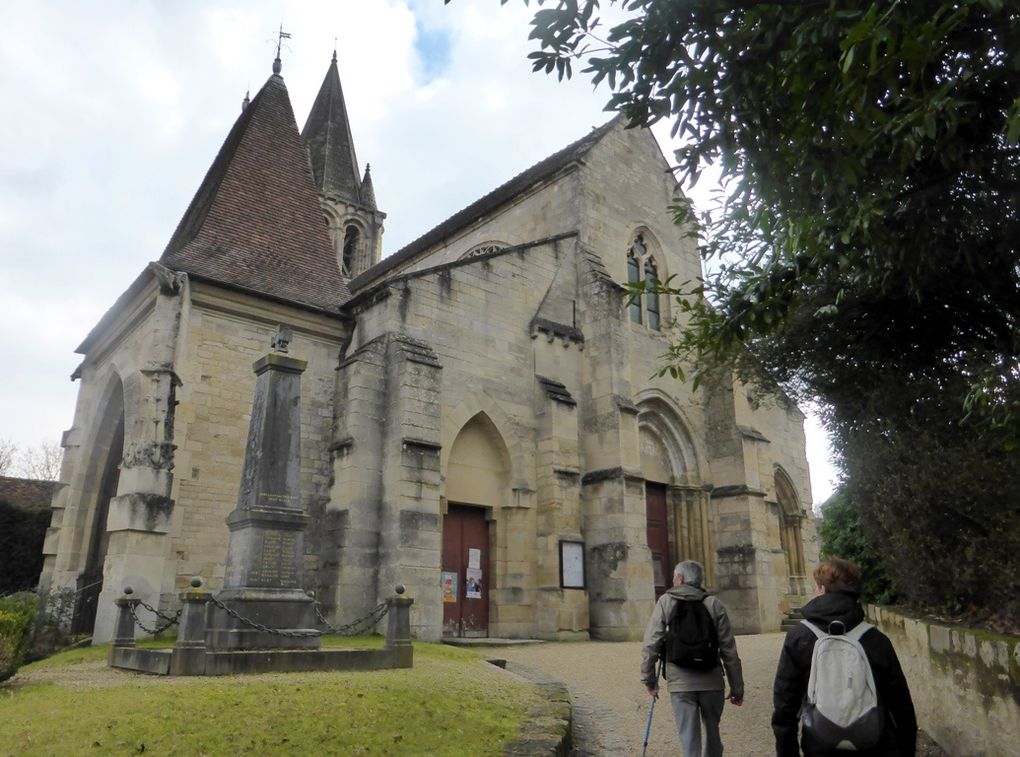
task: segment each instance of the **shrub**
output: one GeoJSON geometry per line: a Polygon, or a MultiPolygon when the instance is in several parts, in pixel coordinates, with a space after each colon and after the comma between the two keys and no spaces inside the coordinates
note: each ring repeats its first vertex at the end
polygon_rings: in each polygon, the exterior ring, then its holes
{"type": "Polygon", "coordinates": [[[859,510],[844,487],[823,504],[820,531],[823,558],[839,557],[856,563],[862,571],[862,600],[878,604],[889,604],[895,601],[896,595],[879,551],[867,534],[859,510]]]}
{"type": "Polygon", "coordinates": [[[0,599],[0,682],[14,675],[22,661],[29,638],[37,606],[37,598],[34,594],[22,593],[0,599]]]}
{"type": "Polygon", "coordinates": [[[933,402],[931,407],[919,408],[919,420],[882,431],[876,422],[842,438],[848,462],[847,491],[860,514],[865,532],[881,556],[899,598],[918,610],[971,623],[980,623],[1000,632],[1017,633],[1020,629],[1020,453],[1009,445],[1010,430],[984,431],[952,417],[952,409],[933,402]]]}

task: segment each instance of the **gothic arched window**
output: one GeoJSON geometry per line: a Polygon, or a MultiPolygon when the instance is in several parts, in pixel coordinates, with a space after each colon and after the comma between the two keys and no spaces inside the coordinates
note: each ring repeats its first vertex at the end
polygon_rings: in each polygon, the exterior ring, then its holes
{"type": "Polygon", "coordinates": [[[351,276],[356,252],[358,247],[360,236],[358,228],[352,224],[345,229],[341,261],[341,273],[346,276],[351,276]]]}
{"type": "MultiPolygon", "coordinates": [[[[636,256],[633,246],[627,255],[627,267],[628,283],[634,284],[641,281],[641,266],[640,262],[636,256]]],[[[629,308],[631,320],[636,323],[642,323],[642,309],[639,297],[630,301],[629,308]]]]}
{"type": "MultiPolygon", "coordinates": [[[[657,265],[646,244],[643,234],[637,233],[627,253],[627,280],[631,285],[644,281],[646,288],[651,288],[659,278],[657,265]]],[[[661,329],[660,295],[656,292],[646,290],[644,294],[631,300],[629,304],[630,319],[636,323],[644,323],[650,328],[657,331],[661,329]]]]}

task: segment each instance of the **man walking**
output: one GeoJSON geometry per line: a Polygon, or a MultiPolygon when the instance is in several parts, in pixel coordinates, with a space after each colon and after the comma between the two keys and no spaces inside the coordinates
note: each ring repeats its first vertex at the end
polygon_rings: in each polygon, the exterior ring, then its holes
{"type": "Polygon", "coordinates": [[[723,668],[730,687],[729,701],[738,707],[743,704],[744,687],[741,665],[727,612],[723,603],[703,588],[704,567],[696,561],[682,561],[674,569],[673,586],[659,599],[648,622],[642,647],[641,678],[651,696],[657,696],[659,688],[656,664],[661,655],[665,660],[664,673],[684,757],[720,757],[723,753],[719,725],[725,700],[723,668]],[[666,643],[675,638],[677,626],[684,630],[683,647],[689,650],[710,649],[708,656],[695,652],[671,657],[666,643]],[[705,639],[697,639],[699,627],[705,639]],[[702,752],[702,728],[706,735],[702,752]],[[666,629],[672,625],[668,641],[666,629]],[[707,627],[699,621],[708,618],[707,627]]]}

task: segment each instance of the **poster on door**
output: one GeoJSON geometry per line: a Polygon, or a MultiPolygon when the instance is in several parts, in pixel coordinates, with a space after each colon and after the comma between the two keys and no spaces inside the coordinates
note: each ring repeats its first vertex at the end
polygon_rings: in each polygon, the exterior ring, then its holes
{"type": "Polygon", "coordinates": [[[465,584],[466,590],[466,598],[471,599],[482,599],[481,591],[482,571],[478,568],[468,568],[466,571],[466,580],[465,584]]]}
{"type": "Polygon", "coordinates": [[[441,574],[441,583],[444,603],[456,603],[458,592],[458,574],[454,571],[443,571],[441,574]]]}

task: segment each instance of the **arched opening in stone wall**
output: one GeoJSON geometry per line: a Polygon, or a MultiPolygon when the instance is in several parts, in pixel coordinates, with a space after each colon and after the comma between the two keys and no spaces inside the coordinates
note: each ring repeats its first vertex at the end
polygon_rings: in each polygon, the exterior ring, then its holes
{"type": "Polygon", "coordinates": [[[83,507],[77,542],[84,548],[84,559],[77,579],[75,605],[72,623],[72,633],[91,633],[95,623],[97,603],[103,587],[103,570],[109,542],[107,523],[110,502],[117,494],[124,447],[124,393],[120,377],[114,376],[106,392],[103,412],[97,425],[81,501],[83,507]]]}
{"type": "Polygon", "coordinates": [[[445,479],[445,497],[448,504],[443,520],[441,581],[443,589],[443,632],[445,636],[482,637],[488,636],[490,593],[494,587],[493,531],[499,510],[506,502],[509,490],[510,458],[505,444],[496,426],[486,414],[479,413],[466,423],[453,442],[449,456],[445,479]]]}
{"type": "Polygon", "coordinates": [[[361,233],[358,227],[354,224],[349,224],[345,227],[341,257],[341,273],[345,276],[353,276],[353,272],[361,242],[361,233]]]}
{"type": "Polygon", "coordinates": [[[647,538],[652,557],[656,598],[672,586],[672,569],[679,560],[696,560],[705,566],[707,583],[713,582],[715,566],[711,556],[707,495],[701,486],[694,446],[684,425],[669,406],[660,401],[649,400],[639,404],[639,439],[642,476],[645,480],[647,538]]]}
{"type": "Polygon", "coordinates": [[[809,583],[806,573],[806,565],[803,549],[801,526],[804,516],[801,510],[795,489],[789,476],[782,468],[777,467],[774,476],[775,489],[779,507],[778,507],[781,547],[785,555],[789,582],[789,592],[793,595],[806,595],[809,583]]]}

